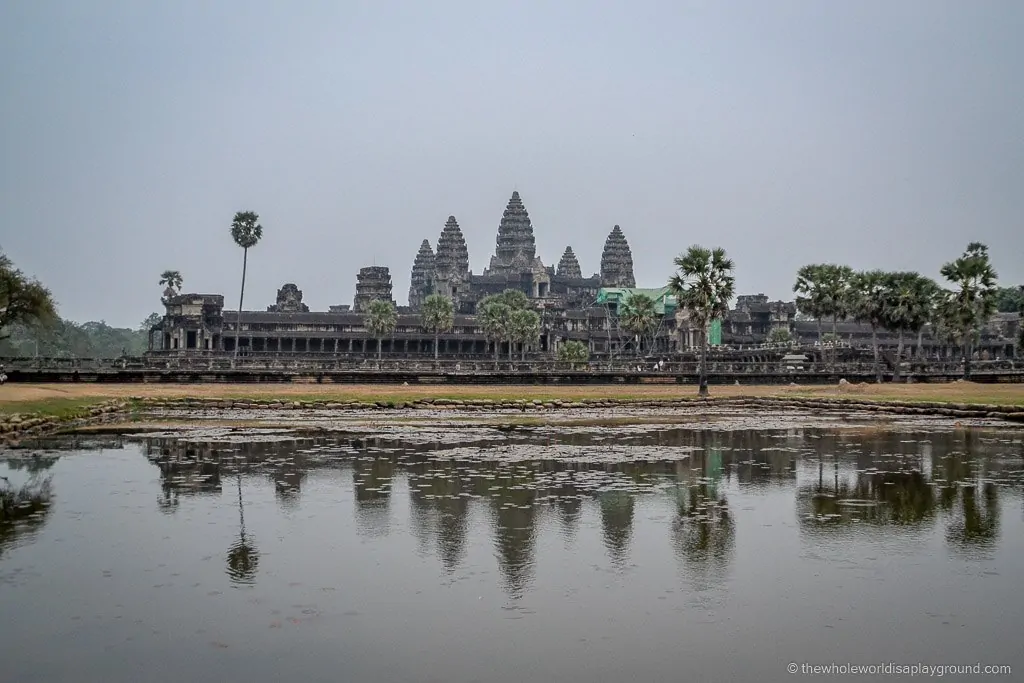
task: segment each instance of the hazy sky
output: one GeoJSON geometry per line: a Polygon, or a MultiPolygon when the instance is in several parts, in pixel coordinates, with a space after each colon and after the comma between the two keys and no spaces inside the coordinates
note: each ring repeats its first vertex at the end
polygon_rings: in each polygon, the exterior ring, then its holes
{"type": "Polygon", "coordinates": [[[973,239],[987,242],[1003,284],[1024,282],[1024,2],[1012,0],[601,2],[591,0],[235,2],[52,1],[0,3],[0,248],[53,289],[63,317],[133,326],[159,307],[158,273],[167,268],[182,270],[186,291],[223,294],[236,307],[242,256],[228,234],[234,211],[251,209],[261,214],[265,238],[250,254],[245,308],[264,309],[284,282],[296,282],[313,310],[352,301],[357,269],[364,265],[390,265],[396,301],[406,303],[410,267],[422,239],[436,240],[449,214],[458,217],[477,273],[488,263],[502,211],[513,189],[519,190],[533,220],[539,255],[550,265],[572,244],[585,274],[597,272],[604,237],[620,223],[632,247],[638,286],[661,286],[672,272],[671,257],[693,243],[724,247],[736,261],[738,291],[789,298],[796,268],[807,262],[845,262],[857,268],[914,269],[934,276],[973,239]]]}

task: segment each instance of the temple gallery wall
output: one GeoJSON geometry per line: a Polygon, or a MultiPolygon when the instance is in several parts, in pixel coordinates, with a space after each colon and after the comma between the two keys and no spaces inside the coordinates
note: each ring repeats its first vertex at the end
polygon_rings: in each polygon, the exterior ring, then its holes
{"type": "MultiPolygon", "coordinates": [[[[285,283],[267,310],[225,310],[224,295],[164,292],[165,317],[150,331],[151,354],[212,354],[230,352],[245,355],[282,354],[357,354],[378,353],[377,342],[367,330],[365,313],[373,300],[385,300],[397,306],[396,331],[381,341],[381,354],[417,356],[434,353],[434,335],[424,328],[420,310],[427,297],[436,293],[452,299],[456,315],[453,329],[439,336],[437,352],[446,357],[475,357],[508,350],[507,343],[488,338],[477,321],[477,305],[484,297],[511,289],[523,292],[542,319],[540,340],[514,350],[534,357],[554,354],[569,339],[584,343],[593,356],[635,353],[662,355],[688,351],[698,345],[700,334],[666,288],[637,289],[631,250],[625,232],[616,224],[606,236],[598,271],[587,277],[571,246],[566,246],[555,266],[545,264],[537,252],[532,220],[518,191],[513,192],[499,220],[493,255],[482,273],[472,273],[466,240],[455,216],[449,216],[434,244],[423,238],[413,262],[406,306],[396,304],[388,266],[362,267],[357,274],[354,303],[331,306],[328,311],[310,311],[297,284],[285,283]],[[619,312],[637,292],[654,298],[659,322],[655,333],[640,340],[619,326],[619,312]]],[[[713,344],[747,345],[764,343],[775,330],[784,329],[797,340],[816,340],[817,321],[798,319],[794,302],[772,301],[762,294],[740,295],[734,309],[714,328],[713,344]]],[[[994,357],[1011,354],[1019,320],[1016,315],[999,315],[987,327],[978,351],[994,357]]],[[[840,340],[854,344],[871,339],[870,327],[843,321],[837,329],[840,340]]],[[[914,353],[919,340],[924,354],[939,355],[945,348],[929,333],[919,339],[906,340],[914,353]]],[[[882,332],[883,345],[895,344],[895,336],[882,332]]]]}

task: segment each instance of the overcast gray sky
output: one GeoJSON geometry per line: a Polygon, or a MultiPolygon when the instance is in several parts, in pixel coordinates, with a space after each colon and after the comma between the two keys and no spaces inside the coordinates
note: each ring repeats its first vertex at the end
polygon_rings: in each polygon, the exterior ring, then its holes
{"type": "Polygon", "coordinates": [[[449,213],[458,217],[476,273],[488,263],[502,211],[513,189],[519,190],[532,217],[540,256],[550,265],[572,244],[585,274],[597,271],[604,237],[620,223],[632,247],[638,286],[661,286],[672,272],[671,257],[693,243],[724,247],[736,261],[738,291],[790,298],[795,269],[807,262],[845,262],[857,268],[912,269],[934,276],[973,239],[989,243],[1003,284],[1024,282],[1024,3],[1016,0],[716,1],[465,0],[457,2],[71,1],[2,3],[0,7],[0,245],[19,265],[51,286],[66,318],[133,326],[159,306],[158,273],[167,268],[182,270],[187,291],[224,294],[236,306],[242,255],[229,236],[234,211],[256,210],[265,228],[265,238],[250,254],[245,308],[264,309],[283,282],[297,282],[314,311],[352,300],[357,269],[364,265],[390,265],[397,302],[406,303],[410,267],[422,238],[435,242],[449,213]]]}

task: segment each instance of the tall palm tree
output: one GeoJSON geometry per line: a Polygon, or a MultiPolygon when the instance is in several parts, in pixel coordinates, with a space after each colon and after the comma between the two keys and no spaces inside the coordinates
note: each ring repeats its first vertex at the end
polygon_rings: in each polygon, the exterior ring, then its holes
{"type": "Polygon", "coordinates": [[[959,333],[962,340],[964,359],[964,379],[970,379],[971,373],[970,363],[973,352],[973,340],[983,326],[996,311],[996,299],[998,291],[996,286],[997,274],[990,262],[987,246],[981,243],[974,242],[969,244],[963,255],[954,261],[945,264],[940,271],[944,278],[959,289],[954,291],[949,310],[952,316],[950,321],[959,333]]]}
{"type": "Polygon", "coordinates": [[[439,334],[450,331],[454,325],[454,305],[451,299],[439,294],[432,294],[425,299],[422,306],[422,323],[425,329],[434,333],[434,357],[436,362],[438,358],[439,334]]]}
{"type": "Polygon", "coordinates": [[[231,227],[231,234],[234,241],[237,245],[243,248],[243,266],[238,314],[235,327],[236,331],[233,358],[237,358],[239,346],[239,340],[241,328],[241,316],[244,297],[244,292],[247,264],[247,255],[248,249],[255,246],[261,240],[263,229],[259,222],[259,216],[253,211],[240,211],[235,214],[231,227]]]}
{"type": "MultiPolygon", "coordinates": [[[[849,317],[849,298],[850,282],[855,272],[849,266],[833,264],[820,265],[818,274],[820,293],[819,305],[823,317],[831,317],[832,323],[832,337],[834,343],[838,341],[838,321],[849,317]]],[[[837,357],[837,348],[834,344],[832,349],[831,360],[834,367],[837,357]]]]}
{"type": "Polygon", "coordinates": [[[846,265],[826,264],[821,266],[819,274],[821,293],[821,304],[823,315],[831,317],[832,321],[832,334],[838,339],[838,320],[846,318],[849,314],[849,295],[850,283],[854,273],[853,269],[846,265]]]}
{"type": "Polygon", "coordinates": [[[934,283],[916,272],[889,273],[886,287],[885,316],[885,327],[897,331],[898,337],[896,359],[892,382],[900,382],[901,364],[904,347],[904,332],[918,334],[920,343],[920,336],[929,317],[934,283]]]}
{"type": "Polygon", "coordinates": [[[818,344],[822,342],[823,335],[822,322],[826,308],[825,270],[827,266],[823,264],[809,264],[799,268],[793,290],[797,294],[796,303],[798,310],[805,315],[813,317],[817,323],[817,330],[818,344]]]}
{"type": "Polygon", "coordinates": [[[485,335],[493,341],[494,345],[495,363],[499,362],[500,346],[501,342],[508,336],[508,322],[512,308],[491,296],[480,301],[477,306],[482,327],[485,335]]]}
{"type": "Polygon", "coordinates": [[[509,345],[509,358],[511,362],[515,337],[515,327],[512,316],[515,311],[528,309],[530,305],[529,299],[523,291],[508,289],[499,294],[487,296],[477,304],[477,309],[485,334],[495,342],[495,362],[499,359],[500,342],[507,341],[509,345]]]}
{"type": "Polygon", "coordinates": [[[397,326],[397,314],[395,306],[389,301],[379,300],[370,301],[367,311],[365,324],[368,332],[377,340],[377,359],[379,364],[382,356],[382,342],[383,338],[392,334],[397,326]]]}
{"type": "Polygon", "coordinates": [[[168,287],[177,293],[180,289],[183,282],[183,278],[179,270],[166,270],[160,275],[159,285],[168,287]]]}
{"type": "Polygon", "coordinates": [[[887,297],[889,281],[889,274],[879,270],[856,272],[851,281],[849,300],[850,311],[856,320],[870,325],[872,332],[872,342],[875,374],[877,383],[882,383],[882,371],[877,334],[878,329],[885,326],[887,311],[887,297]]]}
{"type": "Polygon", "coordinates": [[[657,328],[659,320],[655,300],[645,294],[639,293],[633,295],[626,301],[619,319],[621,327],[635,335],[637,342],[635,350],[637,355],[640,355],[644,341],[654,333],[657,328]]]}
{"type": "Polygon", "coordinates": [[[514,341],[521,344],[521,360],[525,361],[527,346],[539,342],[541,331],[541,322],[539,314],[535,311],[528,309],[518,309],[512,311],[510,318],[511,334],[514,341]]]}
{"type": "Polygon", "coordinates": [[[707,354],[709,326],[712,320],[724,318],[729,310],[729,303],[734,295],[735,282],[733,276],[734,264],[722,248],[708,249],[695,244],[685,253],[675,258],[674,263],[678,271],[669,281],[668,285],[680,305],[688,312],[690,319],[697,324],[701,331],[701,348],[699,396],[708,397],[707,374],[707,354]]]}
{"type": "Polygon", "coordinates": [[[922,323],[917,330],[917,349],[916,356],[919,360],[924,357],[923,345],[925,328],[931,326],[933,337],[935,333],[937,317],[937,311],[941,298],[941,289],[935,281],[925,276],[920,276],[917,283],[916,304],[922,323]]]}

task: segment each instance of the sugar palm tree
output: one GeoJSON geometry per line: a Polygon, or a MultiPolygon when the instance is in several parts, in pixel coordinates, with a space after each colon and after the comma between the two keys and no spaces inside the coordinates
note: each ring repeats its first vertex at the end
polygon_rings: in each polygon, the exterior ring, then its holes
{"type": "Polygon", "coordinates": [[[365,324],[368,332],[377,340],[377,358],[379,363],[382,356],[382,339],[394,333],[397,326],[397,312],[391,301],[377,300],[371,301],[367,309],[365,324]]]}
{"type": "Polygon", "coordinates": [[[687,311],[691,320],[697,324],[701,331],[701,350],[699,395],[704,398],[708,396],[707,377],[707,354],[709,326],[713,320],[724,318],[729,309],[729,303],[734,295],[735,282],[733,276],[734,264],[722,248],[709,249],[695,245],[673,260],[678,272],[670,279],[668,285],[681,307],[687,311]]]}
{"type": "Polygon", "coordinates": [[[423,304],[421,313],[423,326],[434,334],[434,357],[436,362],[438,358],[439,334],[450,331],[454,325],[454,306],[451,299],[439,294],[432,294],[426,298],[423,304]]]}
{"type": "Polygon", "coordinates": [[[235,243],[243,249],[243,267],[240,294],[240,300],[235,329],[236,333],[233,357],[237,358],[239,346],[239,339],[241,327],[241,316],[244,297],[244,292],[247,264],[247,255],[248,249],[254,247],[261,239],[263,230],[257,213],[250,211],[240,211],[235,214],[231,227],[231,234],[235,243]]]}
{"type": "Polygon", "coordinates": [[[508,321],[511,314],[511,307],[489,295],[479,302],[477,308],[481,325],[486,336],[494,342],[495,364],[499,361],[500,343],[508,336],[508,321]]]}
{"type": "Polygon", "coordinates": [[[962,340],[964,359],[964,379],[970,379],[971,373],[970,363],[973,352],[973,341],[983,325],[990,319],[996,309],[997,288],[996,284],[997,276],[996,272],[990,263],[987,246],[981,243],[970,243],[963,255],[954,261],[944,265],[941,270],[943,277],[956,287],[950,305],[951,323],[957,330],[962,340]]]}
{"type": "Polygon", "coordinates": [[[528,309],[518,309],[512,311],[510,318],[511,334],[514,341],[521,344],[521,360],[525,361],[526,350],[528,345],[537,343],[540,339],[541,329],[541,322],[539,314],[535,311],[528,309]]]}
{"type": "Polygon", "coordinates": [[[877,334],[878,329],[885,326],[888,309],[887,304],[887,295],[890,275],[880,270],[855,273],[852,279],[848,301],[851,313],[856,320],[870,325],[872,332],[872,342],[875,374],[877,382],[882,383],[882,372],[877,334]]]}
{"type": "Polygon", "coordinates": [[[901,364],[904,346],[904,332],[918,334],[920,343],[920,335],[928,319],[933,295],[934,282],[914,272],[889,273],[885,298],[885,326],[898,332],[896,359],[892,382],[900,382],[901,364]]]}
{"type": "Polygon", "coordinates": [[[800,312],[815,319],[817,323],[817,335],[819,344],[823,341],[822,319],[825,315],[827,294],[826,290],[825,273],[826,264],[808,264],[798,269],[797,278],[792,290],[797,294],[796,301],[797,308],[800,312]]]}
{"type": "Polygon", "coordinates": [[[177,292],[180,291],[183,281],[180,271],[174,270],[164,270],[160,277],[159,285],[164,286],[177,292]]]}
{"type": "Polygon", "coordinates": [[[512,360],[515,326],[512,320],[512,316],[515,311],[527,309],[530,304],[528,297],[522,291],[510,289],[498,294],[487,296],[477,304],[477,309],[485,334],[495,342],[495,362],[499,360],[499,350],[501,341],[507,341],[509,345],[509,360],[512,360]]]}
{"type": "Polygon", "coordinates": [[[644,341],[654,333],[659,323],[659,317],[654,299],[646,294],[639,293],[631,296],[626,302],[619,318],[620,326],[635,336],[637,340],[635,351],[637,355],[640,355],[644,341]]]}

